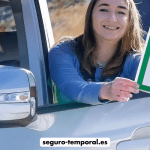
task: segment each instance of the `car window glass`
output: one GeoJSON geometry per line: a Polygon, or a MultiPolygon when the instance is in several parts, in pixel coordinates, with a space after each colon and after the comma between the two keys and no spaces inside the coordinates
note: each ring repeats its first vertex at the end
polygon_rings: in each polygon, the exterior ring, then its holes
{"type": "Polygon", "coordinates": [[[3,5],[3,3],[1,3],[0,6],[0,65],[17,66],[17,67],[20,66],[19,56],[18,43],[17,37],[16,28],[15,22],[11,7],[8,2],[8,5],[3,5]]]}
{"type": "Polygon", "coordinates": [[[6,6],[4,7],[0,7],[0,32],[5,32],[16,31],[16,27],[13,15],[12,10],[10,6],[6,6]]]}

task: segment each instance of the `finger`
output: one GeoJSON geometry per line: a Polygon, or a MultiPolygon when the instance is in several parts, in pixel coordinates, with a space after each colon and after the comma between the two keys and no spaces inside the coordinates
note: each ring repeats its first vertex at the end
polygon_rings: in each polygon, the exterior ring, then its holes
{"type": "Polygon", "coordinates": [[[119,86],[119,83],[116,87],[116,89],[119,89],[117,90],[122,91],[130,93],[135,93],[135,94],[139,93],[139,90],[130,86],[126,85],[122,85],[120,84],[119,86]]]}
{"type": "Polygon", "coordinates": [[[117,90],[115,93],[115,94],[121,96],[119,97],[130,98],[132,97],[132,94],[128,92],[124,91],[117,90]]]}
{"type": "Polygon", "coordinates": [[[131,92],[137,94],[139,93],[139,89],[136,89],[132,87],[129,87],[129,92],[131,92]]]}
{"type": "Polygon", "coordinates": [[[134,81],[126,78],[119,77],[118,76],[115,80],[121,84],[123,85],[127,85],[137,88],[139,88],[139,84],[138,86],[137,82],[134,81]]]}

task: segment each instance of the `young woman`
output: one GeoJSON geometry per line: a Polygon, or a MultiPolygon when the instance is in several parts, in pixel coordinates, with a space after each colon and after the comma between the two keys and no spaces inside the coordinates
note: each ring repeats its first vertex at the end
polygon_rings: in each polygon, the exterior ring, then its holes
{"type": "Polygon", "coordinates": [[[139,86],[134,80],[140,59],[140,52],[142,51],[144,44],[143,35],[144,31],[142,30],[140,22],[141,22],[139,13],[133,0],[91,0],[91,1],[87,10],[85,22],[85,27],[83,35],[69,40],[65,42],[61,42],[52,48],[49,54],[49,62],[51,78],[55,83],[58,88],[70,99],[75,101],[84,103],[95,104],[104,103],[110,101],[115,101],[126,102],[132,97],[132,93],[138,93],[139,86]]]}

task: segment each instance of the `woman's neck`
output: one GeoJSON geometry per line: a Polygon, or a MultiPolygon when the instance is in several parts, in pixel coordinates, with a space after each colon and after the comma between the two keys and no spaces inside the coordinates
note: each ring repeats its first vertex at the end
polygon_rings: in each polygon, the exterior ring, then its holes
{"type": "Polygon", "coordinates": [[[111,59],[115,52],[117,48],[118,42],[111,41],[101,40],[98,42],[97,41],[96,50],[96,56],[95,54],[96,58],[96,61],[99,62],[104,62],[106,63],[111,59]]]}

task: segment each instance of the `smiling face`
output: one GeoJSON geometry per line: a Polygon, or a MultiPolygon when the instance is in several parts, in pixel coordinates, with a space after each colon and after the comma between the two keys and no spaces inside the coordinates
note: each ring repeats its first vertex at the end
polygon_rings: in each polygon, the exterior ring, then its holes
{"type": "Polygon", "coordinates": [[[128,6],[125,0],[98,0],[95,6],[94,7],[92,14],[92,24],[95,38],[98,40],[99,39],[112,40],[110,41],[118,42],[125,34],[127,30],[129,22],[129,11],[128,6]]]}

